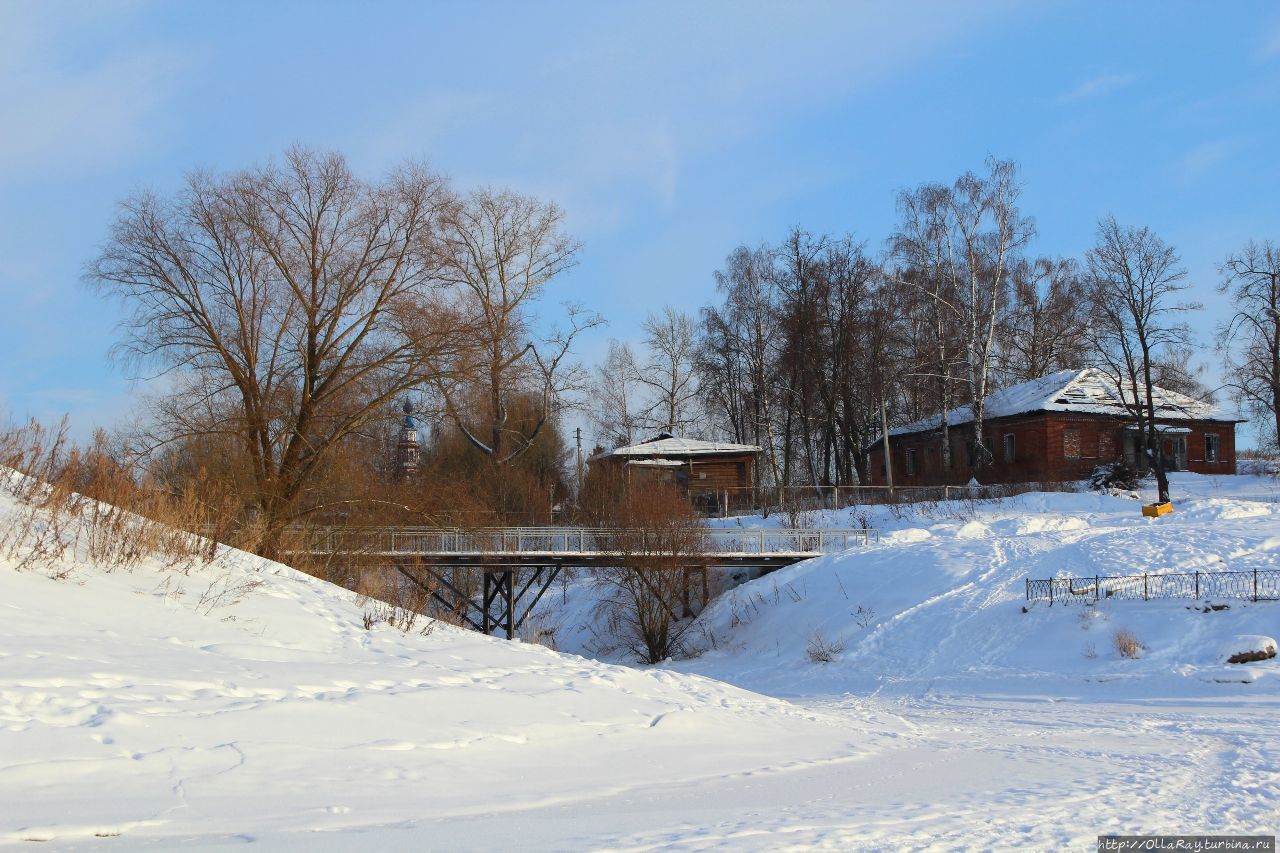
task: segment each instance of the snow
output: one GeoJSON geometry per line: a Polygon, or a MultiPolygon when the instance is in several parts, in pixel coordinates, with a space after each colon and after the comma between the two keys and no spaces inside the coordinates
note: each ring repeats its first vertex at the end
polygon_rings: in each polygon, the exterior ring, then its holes
{"type": "MultiPolygon", "coordinates": [[[[819,525],[880,527],[882,542],[799,564],[728,590],[699,619],[700,656],[654,668],[621,667],[588,626],[593,587],[583,574],[550,591],[540,618],[562,648],[613,660],[593,660],[422,621],[409,632],[361,624],[367,607],[349,592],[275,564],[226,549],[213,565],[183,574],[150,562],[128,573],[73,560],[69,579],[0,567],[0,844],[43,839],[59,850],[106,842],[132,849],[225,848],[253,841],[272,849],[1050,849],[1090,847],[1099,832],[1275,832],[1280,806],[1280,659],[1237,665],[1222,663],[1224,648],[1280,634],[1280,603],[1164,601],[1023,607],[1025,576],[1276,566],[1280,551],[1280,489],[1273,478],[1174,476],[1175,513],[1160,519],[1141,518],[1138,498],[1042,492],[1003,500],[850,509],[821,515],[819,525]],[[844,646],[831,663],[810,663],[804,647],[816,629],[844,646]],[[1120,658],[1110,640],[1123,626],[1146,646],[1138,660],[1120,658]]],[[[721,521],[746,528],[787,525],[776,516],[721,521]]],[[[14,509],[0,501],[0,523],[14,509]]]]}
{"type": "MultiPolygon", "coordinates": [[[[989,395],[985,401],[985,418],[993,419],[1035,412],[1056,412],[1129,416],[1132,412],[1113,378],[1097,368],[1087,368],[1080,370],[1065,370],[1015,385],[989,395]]],[[[1223,406],[1198,400],[1163,388],[1152,387],[1157,419],[1181,420],[1241,421],[1240,414],[1223,406]]],[[[941,426],[941,416],[934,416],[890,430],[890,436],[911,434],[935,429],[941,426]]],[[[947,422],[951,425],[970,423],[973,419],[972,407],[965,405],[947,412],[947,422]]]]}
{"type": "Polygon", "coordinates": [[[708,441],[681,437],[675,437],[664,433],[657,437],[637,444],[616,448],[593,456],[591,461],[608,457],[657,457],[670,456],[683,457],[760,452],[762,448],[755,445],[708,441]]]}
{"type": "Polygon", "coordinates": [[[1262,635],[1239,635],[1219,647],[1218,658],[1223,662],[1237,654],[1262,653],[1274,656],[1278,647],[1275,638],[1262,635]]]}

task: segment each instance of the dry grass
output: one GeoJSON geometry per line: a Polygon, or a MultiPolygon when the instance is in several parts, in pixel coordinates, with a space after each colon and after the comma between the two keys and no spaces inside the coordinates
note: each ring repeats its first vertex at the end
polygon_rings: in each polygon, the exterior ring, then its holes
{"type": "Polygon", "coordinates": [[[34,422],[0,432],[0,491],[14,500],[18,509],[0,524],[0,558],[11,561],[17,569],[40,568],[59,578],[69,575],[76,561],[89,561],[107,570],[132,569],[145,559],[159,559],[167,568],[185,571],[210,562],[217,557],[217,543],[197,533],[210,527],[213,520],[209,508],[192,493],[170,494],[135,479],[129,470],[115,459],[105,435],[100,432],[89,447],[76,447],[68,440],[66,420],[51,428],[34,422]]]}
{"type": "Polygon", "coordinates": [[[431,615],[432,591],[437,587],[433,577],[428,573],[410,568],[401,572],[371,571],[360,574],[357,585],[358,592],[357,603],[363,610],[363,625],[367,631],[380,624],[388,625],[406,634],[417,628],[423,636],[429,635],[440,620],[431,615]]]}
{"type": "Polygon", "coordinates": [[[1112,637],[1115,650],[1122,658],[1133,659],[1140,657],[1145,647],[1131,631],[1125,628],[1117,628],[1112,637]]]}

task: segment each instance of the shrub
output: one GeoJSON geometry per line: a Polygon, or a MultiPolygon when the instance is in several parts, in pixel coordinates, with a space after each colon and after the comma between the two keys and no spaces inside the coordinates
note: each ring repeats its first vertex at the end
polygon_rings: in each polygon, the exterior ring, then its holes
{"type": "Polygon", "coordinates": [[[1131,491],[1138,488],[1140,483],[1140,475],[1123,461],[1118,461],[1098,466],[1091,475],[1089,481],[1089,489],[1093,491],[1107,492],[1112,490],[1131,491]]]}
{"type": "Polygon", "coordinates": [[[820,629],[816,629],[808,640],[806,651],[809,660],[813,663],[828,663],[834,661],[845,649],[844,643],[838,639],[828,639],[820,629]]]}
{"type": "Polygon", "coordinates": [[[1134,659],[1140,657],[1145,647],[1131,631],[1125,628],[1118,628],[1113,635],[1113,644],[1120,657],[1128,659],[1134,659]]]}
{"type": "Polygon", "coordinates": [[[1142,476],[1125,462],[1109,462],[1105,465],[1098,465],[1089,478],[1089,489],[1094,492],[1109,492],[1113,490],[1124,492],[1133,492],[1142,481],[1142,476]]]}
{"type": "Polygon", "coordinates": [[[645,664],[657,664],[684,651],[683,639],[697,611],[707,602],[708,587],[703,537],[705,527],[683,495],[665,484],[651,483],[633,485],[611,509],[607,522],[619,531],[609,536],[604,546],[618,554],[618,566],[597,573],[596,581],[606,589],[601,601],[610,631],[618,643],[645,664]]]}

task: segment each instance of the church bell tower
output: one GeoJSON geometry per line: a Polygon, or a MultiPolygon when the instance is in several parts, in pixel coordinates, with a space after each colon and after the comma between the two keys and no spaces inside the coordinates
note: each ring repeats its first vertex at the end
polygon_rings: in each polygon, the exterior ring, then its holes
{"type": "Polygon", "coordinates": [[[396,447],[396,475],[398,480],[405,480],[415,475],[419,469],[421,445],[418,424],[414,417],[414,410],[410,401],[406,399],[402,407],[404,417],[402,422],[396,447]]]}

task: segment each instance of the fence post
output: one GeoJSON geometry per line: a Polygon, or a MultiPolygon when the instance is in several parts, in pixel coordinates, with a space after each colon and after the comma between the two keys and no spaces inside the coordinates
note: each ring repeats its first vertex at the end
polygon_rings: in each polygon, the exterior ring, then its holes
{"type": "Polygon", "coordinates": [[[1255,567],[1253,571],[1253,600],[1255,603],[1258,599],[1257,592],[1257,582],[1258,578],[1257,573],[1257,568],[1255,567]]]}
{"type": "Polygon", "coordinates": [[[1195,578],[1194,599],[1199,599],[1199,574],[1198,570],[1195,570],[1194,574],[1195,578]]]}
{"type": "Polygon", "coordinates": [[[1100,600],[1099,585],[1099,576],[1095,575],[1095,602],[1100,600]]]}
{"type": "Polygon", "coordinates": [[[1030,602],[1030,594],[1029,587],[1030,581],[1029,577],[1024,579],[1025,587],[1025,599],[1030,602]]]}
{"type": "Polygon", "coordinates": [[[1148,600],[1148,575],[1144,572],[1143,576],[1144,586],[1144,601],[1148,600]]]}
{"type": "Polygon", "coordinates": [[[1048,579],[1049,597],[1049,602],[1051,608],[1054,600],[1053,594],[1054,578],[1052,577],[1048,579]]]}

